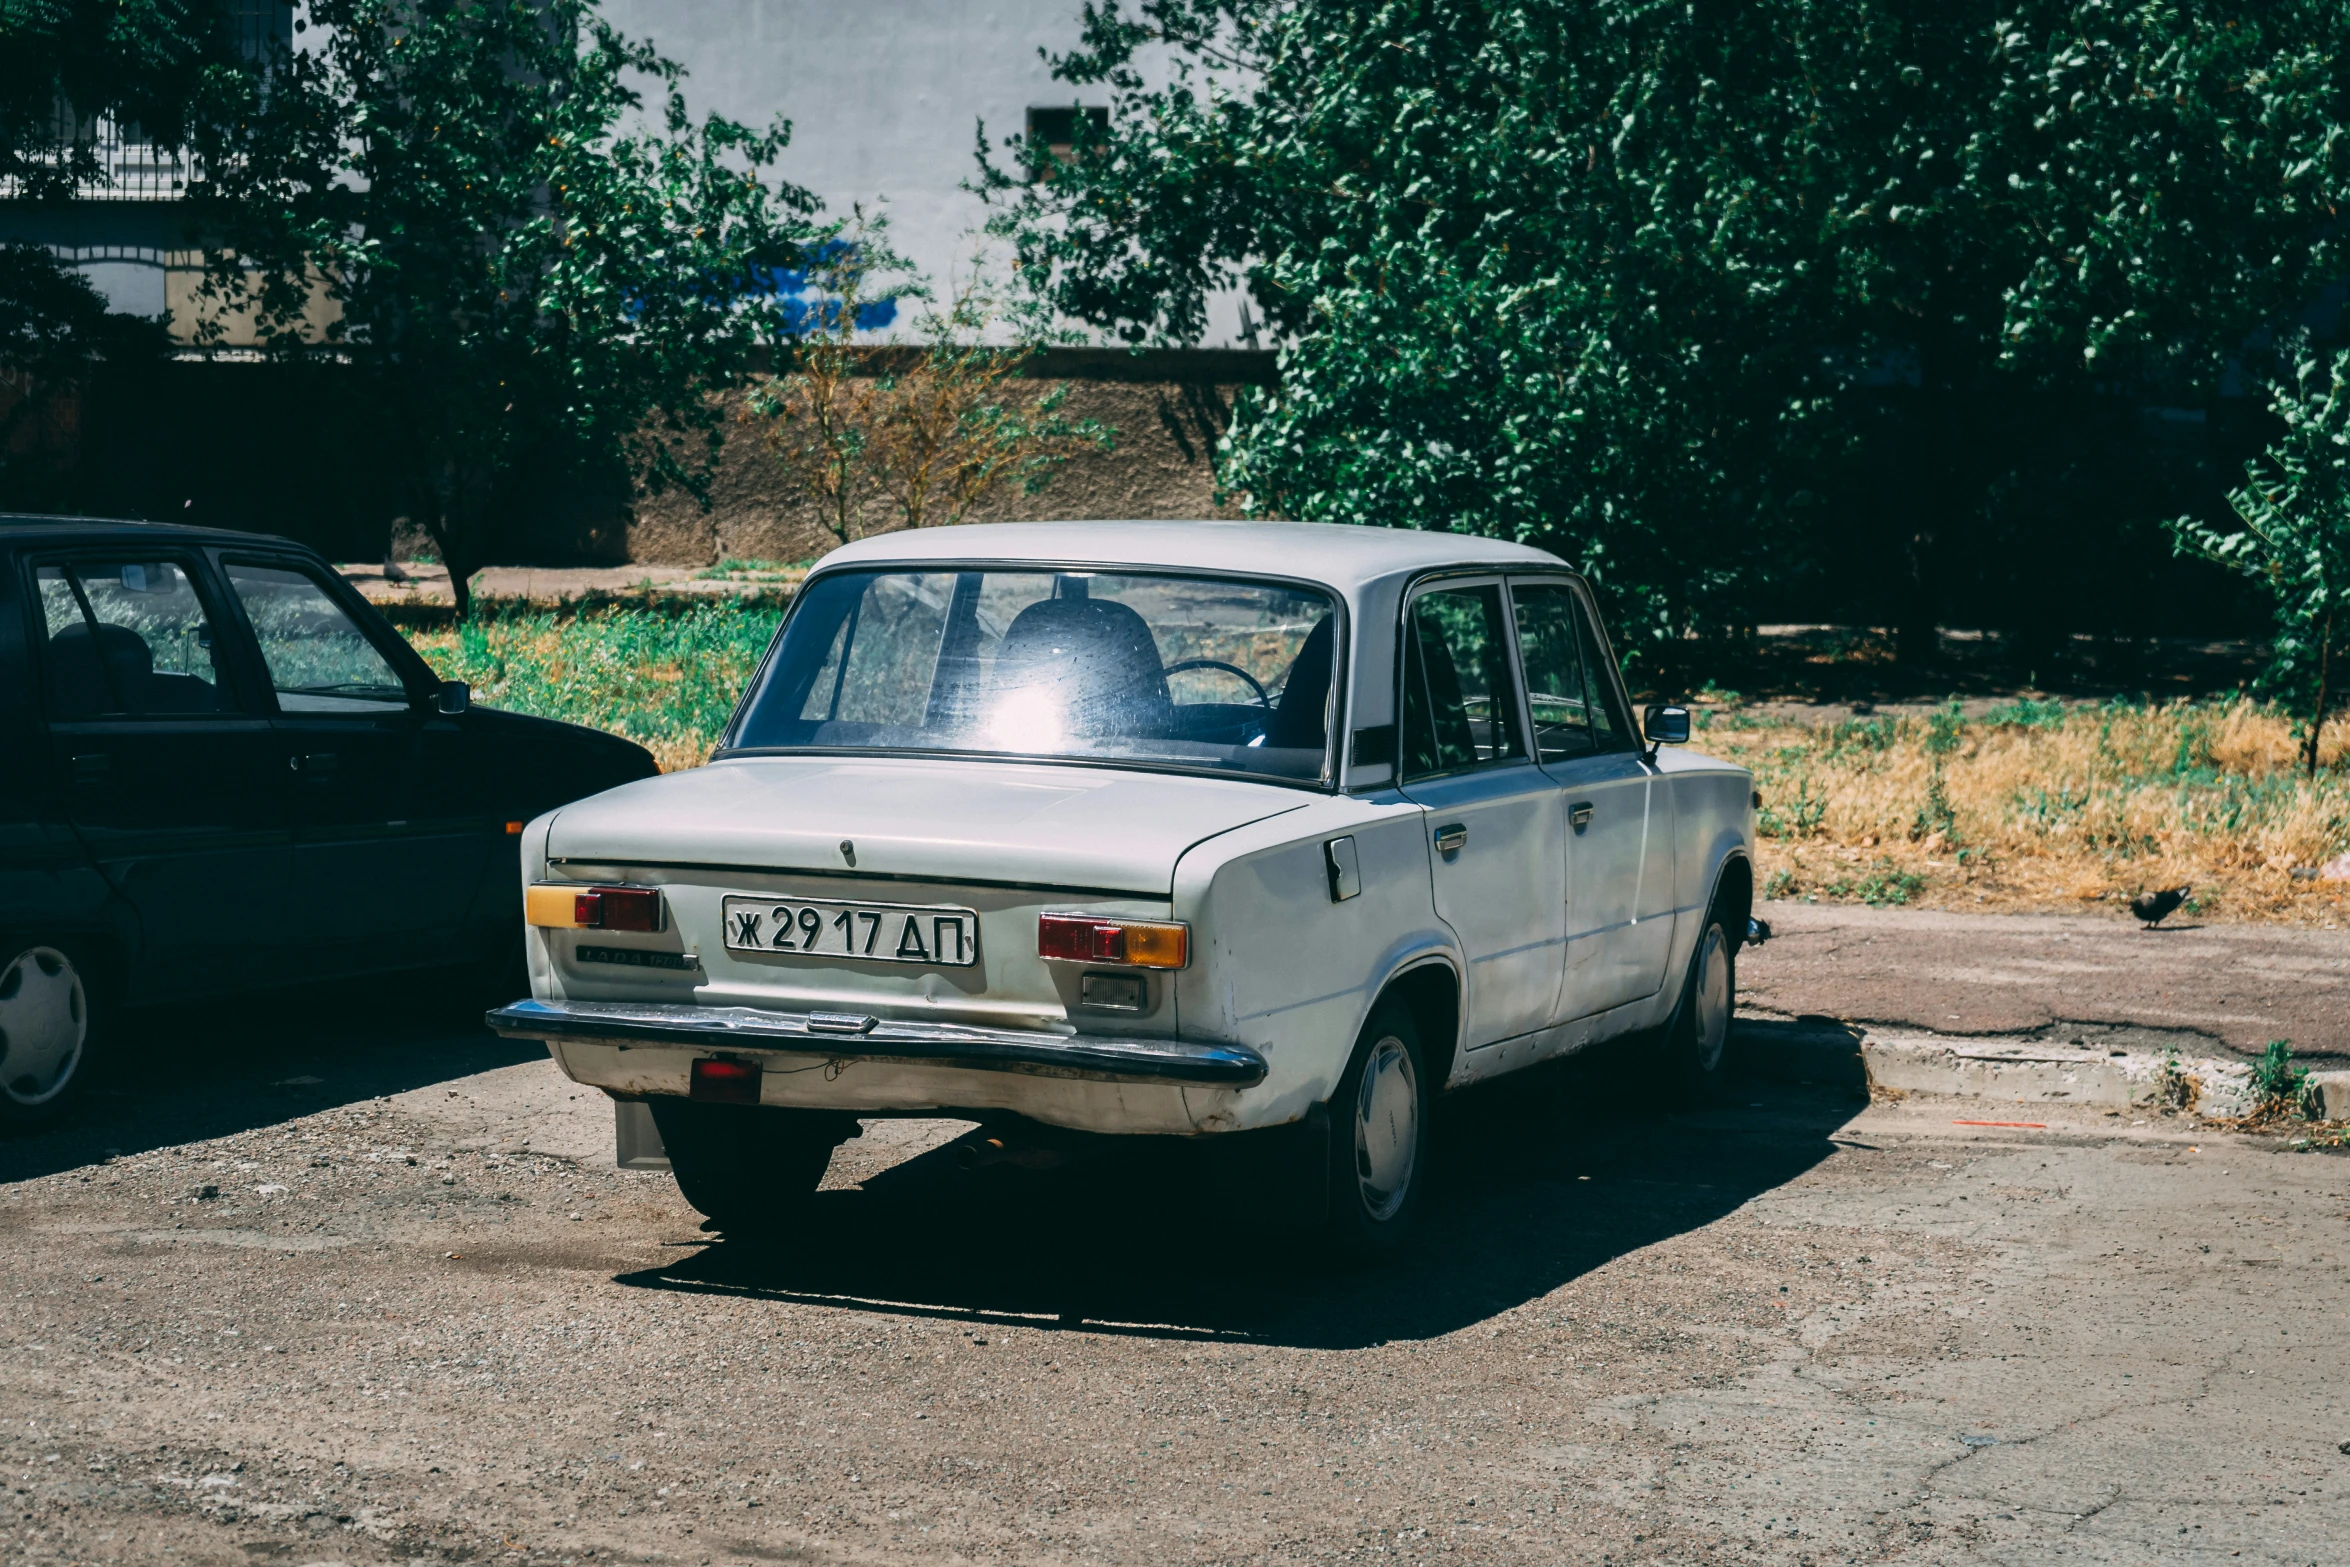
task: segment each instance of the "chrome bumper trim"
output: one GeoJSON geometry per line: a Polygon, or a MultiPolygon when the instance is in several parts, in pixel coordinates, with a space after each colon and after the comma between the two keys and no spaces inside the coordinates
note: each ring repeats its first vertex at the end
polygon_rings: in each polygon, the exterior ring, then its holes
{"type": "Polygon", "coordinates": [[[890,1061],[1099,1081],[1243,1088],[1264,1080],[1267,1065],[1256,1051],[1240,1044],[1039,1032],[910,1020],[881,1020],[861,1035],[811,1030],[810,1015],[748,1008],[645,1003],[551,1002],[524,1000],[489,1011],[484,1022],[502,1037],[547,1040],[578,1039],[623,1045],[667,1045],[693,1048],[772,1051],[847,1061],[890,1061]]]}

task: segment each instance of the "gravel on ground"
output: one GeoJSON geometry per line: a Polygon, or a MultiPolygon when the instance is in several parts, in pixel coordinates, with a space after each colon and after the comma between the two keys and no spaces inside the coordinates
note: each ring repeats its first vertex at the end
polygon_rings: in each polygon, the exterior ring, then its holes
{"type": "Polygon", "coordinates": [[[705,1235],[665,1175],[612,1167],[609,1109],[527,1052],[387,1006],[349,1027],[275,1003],[155,1022],[117,1056],[111,1091],[66,1128],[0,1145],[11,1310],[0,1323],[0,1559],[12,1562],[1698,1562],[2330,1562],[2350,1530],[2342,1160],[2172,1123],[2091,1132],[1978,1125],[1964,1106],[1877,1105],[1790,1085],[1707,1111],[1669,1105],[1622,1055],[1448,1102],[1438,1144],[1443,1183],[1418,1246],[1388,1269],[1342,1275],[1193,1197],[1179,1160],[1152,1149],[1055,1173],[953,1168],[954,1122],[877,1122],[839,1155],[805,1231],[772,1250],[705,1235]]]}

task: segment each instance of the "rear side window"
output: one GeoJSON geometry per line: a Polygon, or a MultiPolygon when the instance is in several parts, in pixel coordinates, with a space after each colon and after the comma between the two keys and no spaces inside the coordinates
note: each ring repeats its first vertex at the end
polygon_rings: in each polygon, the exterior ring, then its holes
{"type": "Polygon", "coordinates": [[[185,566],[171,561],[80,561],[38,566],[35,575],[44,631],[43,666],[44,697],[51,719],[63,721],[118,717],[173,718],[224,712],[235,707],[216,659],[215,631],[185,566]]]}
{"type": "Polygon", "coordinates": [[[1405,630],[1403,751],[1407,776],[1448,772],[1523,756],[1499,583],[1425,592],[1413,600],[1405,630]]]}
{"type": "Polygon", "coordinates": [[[224,570],[255,634],[281,711],[291,713],[381,712],[386,705],[405,705],[410,696],[397,670],[355,621],[309,573],[281,566],[230,560],[224,570]]]}

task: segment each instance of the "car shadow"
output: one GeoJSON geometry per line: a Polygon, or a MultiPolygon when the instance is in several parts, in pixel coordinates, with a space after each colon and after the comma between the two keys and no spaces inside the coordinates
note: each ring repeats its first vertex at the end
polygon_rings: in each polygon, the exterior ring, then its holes
{"type": "Polygon", "coordinates": [[[1620,1057],[1574,1062],[1447,1099],[1434,1134],[1439,1178],[1408,1253],[1373,1271],[1338,1270],[1285,1235],[1201,1205],[1181,1149],[1158,1145],[1051,1174],[995,1169],[967,1174],[955,1168],[952,1148],[935,1149],[849,1190],[819,1193],[807,1222],[786,1241],[767,1245],[721,1239],[616,1282],[647,1289],[782,1299],[894,1315],[1164,1337],[1343,1348],[1438,1337],[1544,1295],[1614,1259],[1710,1223],[1810,1169],[1834,1151],[1829,1139],[1867,1100],[1847,1088],[1754,1083],[1735,1106],[1699,1110],[1666,1107],[1620,1057]]]}
{"type": "Polygon", "coordinates": [[[372,986],[319,987],[127,1014],[115,1023],[76,1104],[56,1124],[0,1137],[0,1183],[27,1180],[150,1150],[226,1136],[544,1056],[544,1046],[500,1040],[479,1024],[479,1011],[420,976],[404,976],[372,986]]]}

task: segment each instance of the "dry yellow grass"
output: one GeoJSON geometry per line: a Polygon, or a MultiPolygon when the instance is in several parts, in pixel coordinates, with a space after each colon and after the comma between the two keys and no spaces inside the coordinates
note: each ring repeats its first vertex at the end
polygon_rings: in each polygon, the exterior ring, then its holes
{"type": "Polygon", "coordinates": [[[2003,911],[2074,909],[2117,903],[2150,888],[2193,884],[2193,913],[2205,918],[2334,926],[2350,923],[2350,883],[2310,874],[2350,854],[2350,772],[2339,733],[2329,738],[2316,779],[2301,774],[2291,720],[2266,705],[2239,700],[2221,703],[2067,705],[2017,701],[1968,720],[1955,710],[1819,724],[1776,721],[1720,709],[1702,714],[1699,747],[1752,768],[1764,800],[1761,871],[1772,895],[2003,911]]]}

